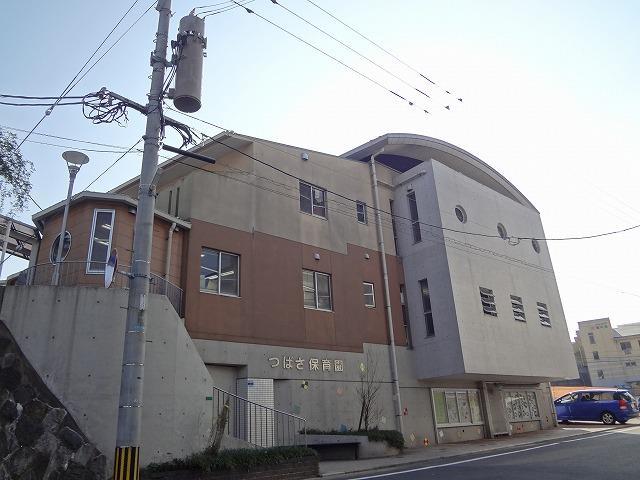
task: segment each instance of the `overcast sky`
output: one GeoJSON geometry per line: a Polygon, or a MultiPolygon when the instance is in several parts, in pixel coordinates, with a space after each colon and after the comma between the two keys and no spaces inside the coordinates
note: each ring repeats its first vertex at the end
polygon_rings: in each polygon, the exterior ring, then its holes
{"type": "MultiPolygon", "coordinates": [[[[578,236],[614,230],[640,223],[638,141],[640,129],[640,56],[640,1],[543,1],[313,0],[464,100],[462,105],[443,93],[431,101],[314,30],[269,0],[254,0],[250,8],[313,43],[382,84],[417,102],[413,107],[239,7],[206,19],[208,46],[204,72],[203,107],[197,116],[235,131],[338,155],[386,132],[408,132],[436,137],[460,146],[487,162],[514,183],[538,207],[548,237],[578,236]],[[419,107],[426,107],[433,115],[426,116],[419,107]]],[[[20,0],[3,2],[0,23],[3,63],[0,94],[58,95],[133,1],[66,0],[61,2],[20,0]]],[[[640,321],[640,259],[637,251],[640,229],[626,233],[592,240],[549,243],[569,329],[573,336],[578,321],[609,316],[614,324],[640,321]]],[[[105,87],[143,103],[149,87],[149,55],[158,18],[153,8],[71,93],[81,95],[105,87]]],[[[141,136],[145,120],[133,111],[125,128],[114,125],[92,125],[77,106],[59,108],[39,127],[38,132],[129,147],[141,136]]],[[[32,194],[43,209],[65,197],[68,175],[60,154],[70,146],[103,149],[35,135],[29,139],[68,146],[54,147],[27,142],[21,150],[35,165],[32,194]]],[[[284,0],[280,3],[328,31],[416,87],[425,89],[430,86],[414,73],[345,28],[305,0],[284,0]]],[[[90,188],[102,192],[139,173],[141,155],[129,155],[90,188]]],[[[45,109],[0,106],[0,125],[30,130],[45,109]]],[[[119,156],[115,153],[87,152],[92,161],[78,175],[76,192],[81,190],[119,156]]],[[[179,18],[197,6],[220,2],[174,0],[171,38],[176,34],[179,18]]],[[[124,31],[152,2],[140,0],[113,37],[124,31]]],[[[220,130],[189,119],[188,123],[212,136],[220,130]]],[[[21,262],[9,260],[2,276],[25,267],[21,262]]],[[[26,221],[39,209],[32,204],[19,218],[26,221]]]]}

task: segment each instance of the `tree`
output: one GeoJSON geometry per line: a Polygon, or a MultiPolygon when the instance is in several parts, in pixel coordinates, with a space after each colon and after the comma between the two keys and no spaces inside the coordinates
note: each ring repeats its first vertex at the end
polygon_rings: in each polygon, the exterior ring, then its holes
{"type": "Polygon", "coordinates": [[[8,203],[8,211],[11,215],[16,212],[20,212],[24,210],[28,201],[32,185],[30,181],[30,177],[34,170],[32,162],[23,157],[18,147],[16,135],[5,131],[0,128],[0,211],[4,211],[5,207],[8,203]]]}
{"type": "Polygon", "coordinates": [[[381,383],[377,377],[378,358],[370,352],[367,352],[365,362],[360,364],[360,379],[356,389],[356,394],[361,407],[360,417],[358,427],[359,432],[364,425],[364,430],[368,431],[370,424],[378,418],[380,413],[377,407],[377,398],[381,387],[381,383]]]}

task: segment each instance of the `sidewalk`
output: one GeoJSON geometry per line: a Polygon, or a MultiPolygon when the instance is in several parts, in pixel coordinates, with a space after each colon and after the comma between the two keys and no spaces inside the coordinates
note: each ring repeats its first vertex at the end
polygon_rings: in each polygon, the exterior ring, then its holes
{"type": "Polygon", "coordinates": [[[640,425],[639,419],[633,419],[626,425],[607,426],[596,423],[573,423],[569,425],[562,425],[555,429],[521,434],[510,437],[505,437],[453,444],[437,445],[410,449],[406,449],[402,455],[392,457],[358,460],[332,461],[323,461],[319,463],[320,476],[342,475],[372,470],[406,466],[412,464],[452,457],[473,454],[555,440],[592,433],[599,433],[616,429],[623,429],[640,425]]]}

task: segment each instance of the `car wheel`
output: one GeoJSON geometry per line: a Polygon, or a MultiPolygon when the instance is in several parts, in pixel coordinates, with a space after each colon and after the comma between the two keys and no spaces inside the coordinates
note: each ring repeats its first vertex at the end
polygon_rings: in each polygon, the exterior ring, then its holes
{"type": "Polygon", "coordinates": [[[616,420],[614,415],[610,412],[603,412],[601,416],[601,421],[606,425],[612,425],[614,424],[616,420]]]}
{"type": "Polygon", "coordinates": [[[621,420],[617,421],[621,424],[626,424],[627,422],[627,420],[619,421],[621,420]]]}

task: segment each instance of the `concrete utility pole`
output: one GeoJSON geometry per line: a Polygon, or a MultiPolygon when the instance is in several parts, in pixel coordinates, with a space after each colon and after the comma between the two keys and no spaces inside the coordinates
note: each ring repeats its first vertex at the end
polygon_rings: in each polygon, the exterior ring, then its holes
{"type": "Polygon", "coordinates": [[[161,126],[161,106],[165,73],[169,26],[171,15],[171,0],[158,0],[156,9],[159,13],[159,17],[154,51],[151,58],[152,74],[150,91],[148,97],[146,131],[144,137],[144,148],[134,235],[134,249],[128,301],[123,358],[113,480],[139,479],[139,470],[141,435],[141,418],[144,376],[146,312],[150,278],[150,267],[155,201],[155,187],[152,183],[157,171],[161,126]]]}

